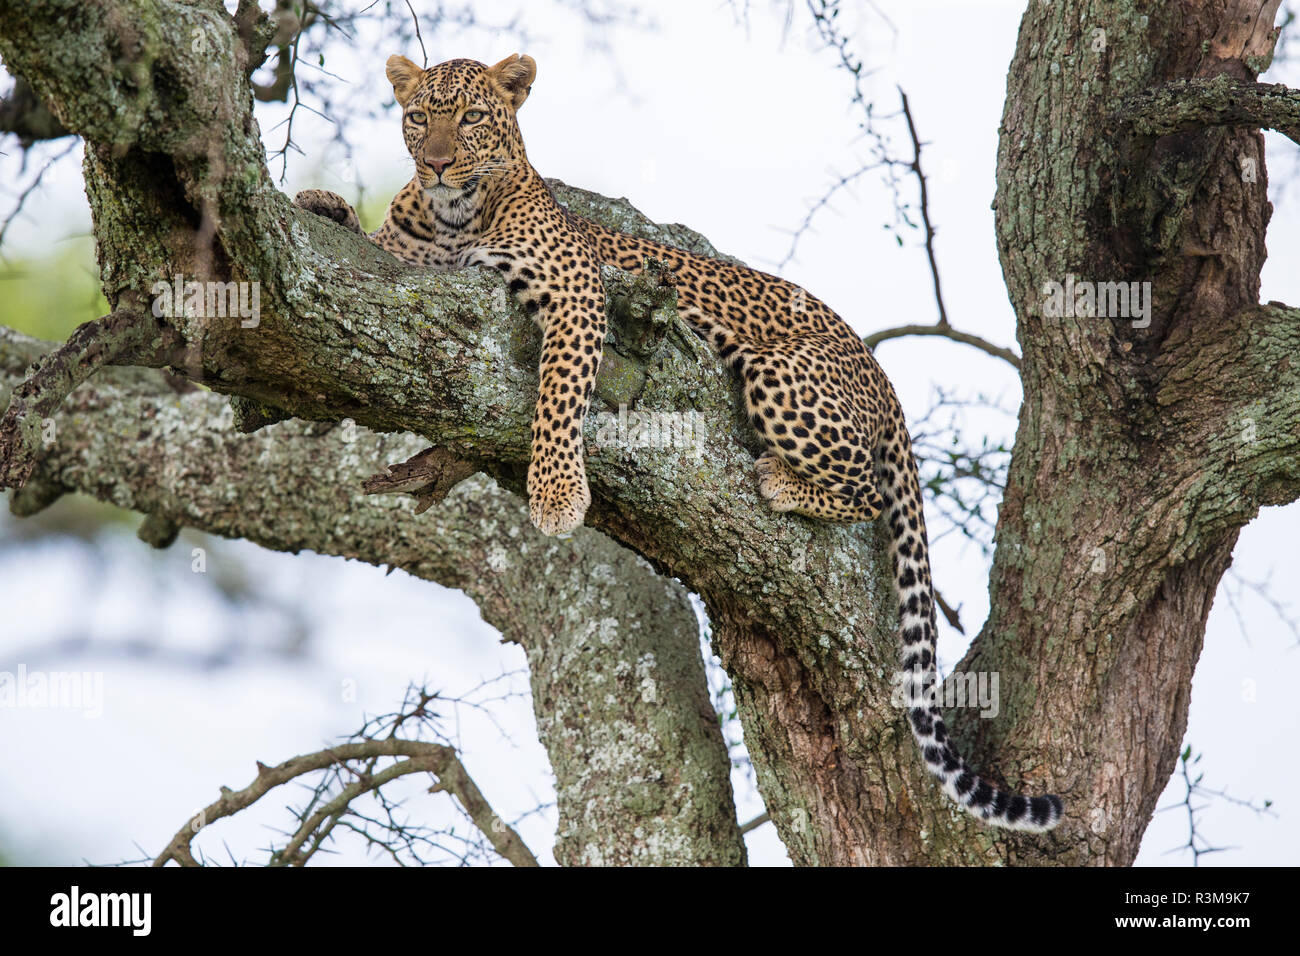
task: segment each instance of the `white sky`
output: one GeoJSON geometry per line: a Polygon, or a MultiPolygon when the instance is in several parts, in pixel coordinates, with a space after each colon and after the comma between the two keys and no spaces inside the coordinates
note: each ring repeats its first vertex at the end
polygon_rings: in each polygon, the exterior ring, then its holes
{"type": "MultiPolygon", "coordinates": [[[[215,798],[217,785],[244,786],[257,759],[274,763],[353,730],[361,714],[392,710],[412,677],[456,692],[525,663],[518,648],[502,647],[463,595],[334,559],[270,555],[240,544],[224,558],[272,581],[287,597],[314,601],[313,666],[268,656],[215,676],[86,655],[65,666],[105,671],[108,701],[99,721],[68,712],[0,711],[0,727],[10,758],[0,766],[0,845],[45,860],[108,862],[161,846],[194,808],[215,798]],[[354,706],[337,703],[340,680],[358,680],[362,696],[354,706]]],[[[492,62],[514,51],[535,56],[540,72],[520,119],[533,164],[545,175],[632,201],[655,220],[684,222],[756,267],[771,269],[784,256],[790,230],[837,172],[848,172],[863,152],[847,102],[847,80],[809,34],[801,6],[787,34],[771,6],[755,3],[746,29],[726,4],[663,0],[647,5],[659,28],[608,36],[614,59],[589,49],[586,31],[549,1],[528,4],[531,47],[479,31],[426,34],[430,62],[462,55],[492,62]]],[[[870,86],[885,114],[897,110],[895,83],[904,85],[923,137],[946,303],[954,325],[1014,346],[1014,323],[997,261],[990,207],[1005,80],[1023,3],[915,2],[882,2],[899,35],[872,19],[854,36],[869,65],[881,67],[870,86]]],[[[1205,755],[1206,784],[1240,797],[1275,800],[1277,819],[1215,802],[1201,816],[1201,828],[1217,844],[1239,848],[1206,858],[1202,864],[1294,864],[1300,840],[1300,813],[1285,799],[1298,782],[1290,745],[1300,724],[1288,687],[1297,667],[1296,641],[1262,602],[1246,600],[1246,636],[1223,599],[1215,603],[1194,685],[1188,737],[1205,755]]],[[[49,542],[0,565],[0,588],[11,622],[0,635],[0,669],[14,669],[14,654],[74,629],[103,641],[161,619],[176,647],[210,646],[215,609],[197,608],[188,552],[176,551],[172,573],[142,575],[127,541],[108,565],[91,566],[70,545],[49,542]]],[[[900,250],[882,224],[892,218],[892,201],[870,174],[822,215],[784,273],[832,305],[860,332],[935,319],[929,274],[915,232],[900,250]]],[[[930,338],[887,342],[877,353],[913,419],[926,411],[934,384],[1001,396],[1013,407],[1020,396],[1013,370],[968,348],[930,338]]],[[[467,762],[483,790],[507,817],[549,791],[547,764],[524,702],[510,710],[515,750],[485,724],[466,716],[467,762]]],[[[1242,533],[1234,566],[1248,580],[1273,576],[1277,597],[1291,600],[1300,506],[1268,510],[1242,533]]],[[[933,548],[935,582],[975,634],[987,612],[987,564],[979,551],[949,536],[933,548]]],[[[352,189],[322,121],[300,112],[294,127],[306,156],[293,159],[286,188],[352,189]]],[[[1293,188],[1274,212],[1262,298],[1300,303],[1300,277],[1292,268],[1300,241],[1293,188]]],[[[358,165],[362,181],[390,192],[410,175],[394,119],[363,129],[358,165]]],[[[74,157],[26,207],[71,235],[90,227],[74,157]]],[[[379,37],[361,37],[364,59],[332,51],[327,66],[378,99],[390,96],[381,64],[394,51],[379,37]]],[[[1163,855],[1186,839],[1185,819],[1178,810],[1157,814],[1138,859],[1141,864],[1186,863],[1186,855],[1163,855]]],[[[55,233],[28,216],[6,238],[10,249],[40,249],[55,233]]],[[[782,863],[784,854],[769,825],[749,837],[753,863],[782,863]]],[[[1294,167],[1296,146],[1270,134],[1269,159],[1275,178],[1294,167]]],[[[522,830],[534,851],[547,859],[552,835],[545,821],[533,821],[522,830]]],[[[255,821],[223,830],[245,853],[260,843],[255,821]]],[[[951,631],[941,641],[941,659],[949,668],[964,652],[964,639],[951,631]]],[[[484,22],[506,17],[519,3],[475,3],[484,22]]],[[[259,114],[266,142],[279,145],[275,108],[259,114]]],[[[993,418],[977,424],[1009,439],[1015,422],[993,418]]],[[[752,798],[742,799],[742,819],[760,809],[752,798]]],[[[13,161],[0,157],[0,182],[6,182],[13,161]]],[[[1160,806],[1182,798],[1173,786],[1160,806]]]]}

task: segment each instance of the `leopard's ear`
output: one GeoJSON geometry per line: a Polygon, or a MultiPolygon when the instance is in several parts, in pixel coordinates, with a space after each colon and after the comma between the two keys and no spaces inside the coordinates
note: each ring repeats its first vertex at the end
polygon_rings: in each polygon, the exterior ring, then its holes
{"type": "Polygon", "coordinates": [[[387,60],[386,69],[386,74],[394,89],[394,94],[398,104],[404,106],[414,93],[419,83],[423,70],[406,57],[399,55],[393,55],[387,60]]]}
{"type": "Polygon", "coordinates": [[[501,89],[514,110],[517,111],[526,99],[536,76],[536,64],[532,57],[525,55],[513,54],[488,69],[488,74],[501,89]]]}

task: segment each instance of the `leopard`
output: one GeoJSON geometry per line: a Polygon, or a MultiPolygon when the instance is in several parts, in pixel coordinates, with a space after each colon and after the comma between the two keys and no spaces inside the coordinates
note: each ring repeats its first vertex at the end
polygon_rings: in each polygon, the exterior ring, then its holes
{"type": "Polygon", "coordinates": [[[614,230],[567,210],[529,161],[516,117],[536,80],[536,61],[515,53],[492,66],[462,57],[424,68],[397,54],[385,63],[415,173],[391,201],[381,226],[366,234],[354,209],[339,195],[318,189],[299,192],[294,202],[366,238],[404,263],[441,272],[476,267],[496,270],[543,335],[526,486],[530,521],[545,535],[567,535],[583,523],[591,498],[585,471],[583,428],[607,333],[602,264],[637,273],[653,264],[672,278],[680,316],[740,380],[746,414],[764,449],[754,462],[758,493],[771,510],[844,525],[886,518],[899,615],[900,671],[907,720],[925,764],[954,803],[989,826],[1042,833],[1058,825],[1065,811],[1057,795],[1027,797],[996,787],[971,770],[951,738],[935,699],[937,617],[918,467],[898,395],[872,353],[842,318],[816,297],[787,280],[738,264],[614,230]]]}

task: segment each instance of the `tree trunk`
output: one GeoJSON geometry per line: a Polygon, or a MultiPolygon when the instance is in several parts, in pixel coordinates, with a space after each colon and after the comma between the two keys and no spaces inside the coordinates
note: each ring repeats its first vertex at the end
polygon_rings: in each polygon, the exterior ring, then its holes
{"type": "Polygon", "coordinates": [[[1217,82],[1229,99],[1248,97],[1272,50],[1275,3],[1210,2],[1029,5],[1011,68],[1000,142],[996,218],[1000,256],[1018,322],[1025,399],[998,525],[989,620],[961,669],[1001,671],[1004,685],[1020,689],[1004,701],[1004,718],[1021,733],[984,739],[1015,766],[1037,768],[1045,760],[1073,798],[1076,820],[1065,846],[1032,848],[1029,861],[1130,864],[1182,745],[1194,669],[1211,603],[1241,528],[1264,505],[1294,500],[1300,487],[1300,372],[1292,358],[1300,341],[1300,313],[1256,304],[1269,215],[1261,132],[1222,125],[1211,111],[1172,135],[1148,127],[1138,104],[1173,81],[1163,110],[1145,115],[1164,121],[1201,83],[1217,82]],[[1149,317],[1050,315],[1043,286],[1070,276],[1096,282],[1151,283],[1149,317]]]}

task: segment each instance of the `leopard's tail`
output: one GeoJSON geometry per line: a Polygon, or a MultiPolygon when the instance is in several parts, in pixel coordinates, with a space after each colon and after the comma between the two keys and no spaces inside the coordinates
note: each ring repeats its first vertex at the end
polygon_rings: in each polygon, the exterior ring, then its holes
{"type": "Polygon", "coordinates": [[[1063,802],[1055,795],[1027,797],[995,788],[970,769],[950,738],[932,689],[937,686],[936,647],[937,624],[919,479],[906,428],[898,427],[885,439],[875,469],[890,529],[901,629],[901,688],[908,721],[928,769],[939,778],[948,796],[967,811],[994,827],[1042,833],[1055,827],[1063,816],[1063,802]]]}

